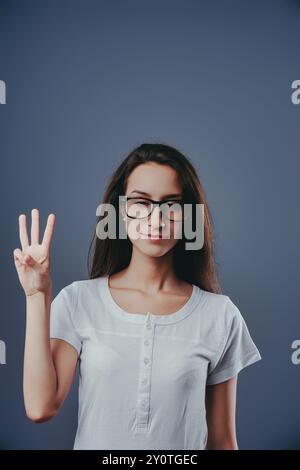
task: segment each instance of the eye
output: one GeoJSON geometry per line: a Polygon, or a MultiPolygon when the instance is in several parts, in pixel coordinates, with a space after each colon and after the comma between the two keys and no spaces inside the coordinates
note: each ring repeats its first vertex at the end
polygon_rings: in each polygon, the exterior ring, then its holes
{"type": "Polygon", "coordinates": [[[166,204],[168,204],[168,206],[171,206],[175,204],[181,204],[182,202],[182,200],[176,200],[172,201],[166,201],[166,204]]]}
{"type": "Polygon", "coordinates": [[[139,204],[147,206],[151,205],[151,201],[145,200],[138,200],[134,201],[135,204],[139,204]]]}
{"type": "Polygon", "coordinates": [[[138,208],[136,207],[150,208],[151,206],[151,201],[143,199],[133,198],[128,200],[128,207],[134,208],[134,207],[138,208]]]}

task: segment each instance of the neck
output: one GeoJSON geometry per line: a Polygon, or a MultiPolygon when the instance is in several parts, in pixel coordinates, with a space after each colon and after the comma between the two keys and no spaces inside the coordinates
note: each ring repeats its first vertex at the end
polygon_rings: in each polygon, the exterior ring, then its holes
{"type": "Polygon", "coordinates": [[[126,270],[126,277],[128,281],[142,290],[156,292],[160,290],[164,287],[169,288],[178,284],[178,281],[174,273],[173,266],[173,255],[172,251],[167,253],[165,256],[157,257],[150,257],[137,250],[133,247],[131,259],[127,268],[124,269],[124,275],[126,270]]]}

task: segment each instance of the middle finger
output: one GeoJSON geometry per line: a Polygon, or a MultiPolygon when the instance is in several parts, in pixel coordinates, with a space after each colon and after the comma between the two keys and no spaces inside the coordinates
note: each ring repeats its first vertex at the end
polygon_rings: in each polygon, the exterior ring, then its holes
{"type": "Polygon", "coordinates": [[[31,213],[32,217],[31,230],[31,244],[39,244],[39,213],[38,209],[32,209],[31,213]]]}

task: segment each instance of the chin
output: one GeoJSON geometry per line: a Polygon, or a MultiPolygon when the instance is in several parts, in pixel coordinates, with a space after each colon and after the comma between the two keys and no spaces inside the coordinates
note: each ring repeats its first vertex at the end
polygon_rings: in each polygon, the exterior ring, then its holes
{"type": "Polygon", "coordinates": [[[132,245],[145,255],[153,257],[160,257],[165,255],[176,245],[174,244],[168,245],[163,242],[160,244],[152,244],[147,241],[141,240],[143,241],[136,242],[132,245]]]}

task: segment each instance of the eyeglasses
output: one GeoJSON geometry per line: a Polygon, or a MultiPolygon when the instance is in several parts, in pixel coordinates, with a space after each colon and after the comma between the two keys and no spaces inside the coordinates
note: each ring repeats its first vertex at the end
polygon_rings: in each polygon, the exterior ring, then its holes
{"type": "Polygon", "coordinates": [[[125,196],[121,196],[121,200],[125,203],[125,210],[128,217],[135,219],[139,219],[148,218],[153,211],[154,207],[159,206],[164,217],[171,221],[181,221],[184,219],[183,210],[184,205],[183,200],[172,200],[156,201],[151,199],[145,198],[131,197],[125,196]]]}

